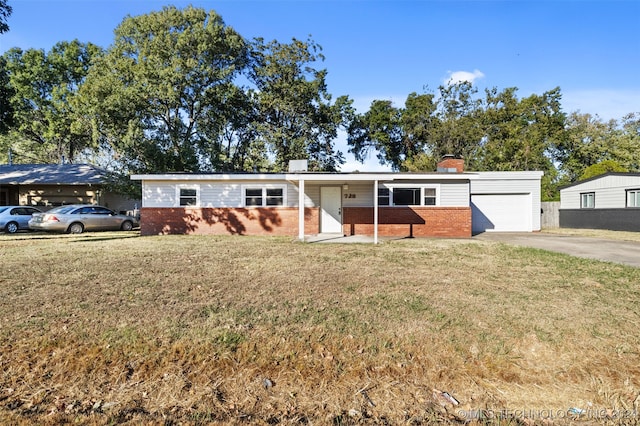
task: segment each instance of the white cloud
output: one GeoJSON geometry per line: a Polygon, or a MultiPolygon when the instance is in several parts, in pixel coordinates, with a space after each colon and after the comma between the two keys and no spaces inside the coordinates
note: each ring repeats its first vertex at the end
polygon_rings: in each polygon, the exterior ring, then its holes
{"type": "Polygon", "coordinates": [[[476,69],[472,72],[464,71],[448,71],[449,76],[443,81],[447,85],[453,85],[458,83],[467,82],[473,84],[475,80],[484,78],[486,76],[482,72],[476,69]]]}

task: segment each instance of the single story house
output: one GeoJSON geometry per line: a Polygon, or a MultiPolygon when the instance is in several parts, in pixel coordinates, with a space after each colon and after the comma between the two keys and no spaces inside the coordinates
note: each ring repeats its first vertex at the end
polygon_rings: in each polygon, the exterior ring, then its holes
{"type": "Polygon", "coordinates": [[[376,173],[360,172],[342,173],[306,172],[306,162],[292,162],[288,173],[259,173],[199,174],[179,173],[132,175],[131,179],[142,181],[141,235],[172,234],[231,234],[296,236],[302,240],[308,235],[331,233],[346,235],[372,235],[377,242],[378,236],[470,237],[474,233],[489,231],[540,231],[540,182],[543,172],[463,172],[463,159],[446,158],[439,165],[436,173],[376,173]]]}
{"type": "Polygon", "coordinates": [[[89,164],[8,164],[0,166],[0,205],[23,205],[34,206],[44,210],[60,205],[84,203],[91,204],[99,204],[119,212],[131,212],[139,206],[140,200],[133,200],[119,194],[109,191],[104,187],[109,175],[105,170],[89,164]]]}
{"type": "Polygon", "coordinates": [[[640,173],[610,172],[565,186],[560,189],[560,198],[559,223],[561,228],[579,228],[602,229],[625,231],[640,231],[640,173]]]}

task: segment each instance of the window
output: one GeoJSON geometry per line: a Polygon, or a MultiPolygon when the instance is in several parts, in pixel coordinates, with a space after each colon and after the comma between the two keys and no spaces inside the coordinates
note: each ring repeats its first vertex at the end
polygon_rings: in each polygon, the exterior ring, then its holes
{"type": "Polygon", "coordinates": [[[390,192],[389,188],[383,187],[382,188],[378,188],[378,205],[383,206],[389,206],[390,198],[390,192]]]}
{"type": "Polygon", "coordinates": [[[420,200],[420,188],[393,188],[393,205],[396,206],[417,205],[421,205],[420,200]]]}
{"type": "Polygon", "coordinates": [[[270,187],[244,187],[244,205],[248,207],[255,206],[269,206],[267,207],[281,206],[285,205],[285,188],[282,186],[274,187],[268,186],[270,187]]]}
{"type": "Polygon", "coordinates": [[[580,194],[581,198],[581,208],[594,208],[595,202],[595,193],[591,192],[587,193],[582,193],[580,194]]]}
{"type": "Polygon", "coordinates": [[[262,206],[262,188],[245,188],[245,206],[262,206]]]}
{"type": "Polygon", "coordinates": [[[423,187],[419,186],[415,187],[402,186],[392,187],[382,187],[378,188],[378,206],[435,206],[438,204],[437,197],[437,188],[433,187],[423,187]]]}
{"type": "Polygon", "coordinates": [[[179,206],[183,207],[188,206],[198,206],[198,192],[199,192],[197,187],[179,187],[179,193],[178,197],[179,201],[179,206]]]}
{"type": "Polygon", "coordinates": [[[266,188],[266,206],[282,206],[284,201],[283,188],[266,188]]]}
{"type": "Polygon", "coordinates": [[[630,190],[626,190],[626,207],[640,207],[640,189],[634,189],[630,190]]]}
{"type": "Polygon", "coordinates": [[[435,206],[436,204],[436,189],[434,188],[423,188],[424,199],[424,203],[422,203],[426,206],[435,206]]]}

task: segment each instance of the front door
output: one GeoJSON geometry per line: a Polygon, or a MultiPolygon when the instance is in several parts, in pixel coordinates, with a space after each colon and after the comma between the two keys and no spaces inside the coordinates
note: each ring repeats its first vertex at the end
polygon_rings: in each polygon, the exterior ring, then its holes
{"type": "Polygon", "coordinates": [[[342,233],[341,198],[341,186],[324,186],[320,188],[321,208],[320,228],[321,233],[342,233]]]}

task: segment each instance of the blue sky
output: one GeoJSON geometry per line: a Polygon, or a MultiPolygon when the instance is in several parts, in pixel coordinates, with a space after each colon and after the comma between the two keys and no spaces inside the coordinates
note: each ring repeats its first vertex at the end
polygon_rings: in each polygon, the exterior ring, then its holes
{"type": "MultiPolygon", "coordinates": [[[[426,86],[432,91],[450,79],[470,79],[479,89],[517,87],[519,97],[542,93],[559,86],[563,95],[564,112],[577,111],[599,115],[602,119],[619,119],[628,113],[640,111],[640,0],[586,0],[504,1],[366,0],[229,0],[207,1],[112,0],[7,0],[14,10],[9,20],[10,31],[0,36],[0,53],[12,47],[48,49],[59,41],[77,39],[107,47],[113,42],[113,30],[126,16],[148,13],[169,4],[184,8],[188,4],[217,11],[227,23],[246,38],[261,37],[286,43],[293,38],[305,39],[309,36],[322,46],[326,60],[318,66],[328,70],[328,89],[334,96],[349,95],[363,113],[373,99],[389,99],[401,107],[410,92],[424,92],[426,86]]],[[[364,165],[356,164],[349,154],[343,171],[380,169],[373,158],[364,165]]],[[[345,154],[344,140],[337,143],[345,154]]]]}

